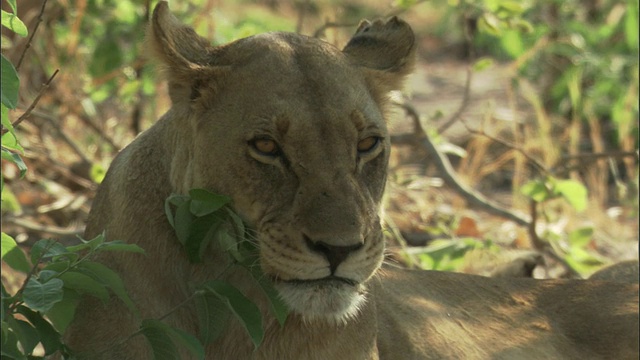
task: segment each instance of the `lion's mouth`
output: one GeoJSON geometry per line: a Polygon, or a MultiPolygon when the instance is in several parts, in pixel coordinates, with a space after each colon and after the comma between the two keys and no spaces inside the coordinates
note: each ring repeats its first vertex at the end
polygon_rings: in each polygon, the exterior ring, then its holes
{"type": "Polygon", "coordinates": [[[342,277],[330,275],[332,276],[322,277],[324,278],[306,280],[298,279],[288,280],[279,282],[292,285],[311,286],[340,286],[347,285],[355,287],[360,284],[357,281],[350,279],[342,277]]]}
{"type": "Polygon", "coordinates": [[[323,319],[341,323],[358,314],[360,307],[364,304],[366,295],[366,288],[363,283],[347,278],[332,275],[316,279],[304,279],[279,280],[274,283],[281,297],[293,312],[300,314],[307,320],[323,319]]]}

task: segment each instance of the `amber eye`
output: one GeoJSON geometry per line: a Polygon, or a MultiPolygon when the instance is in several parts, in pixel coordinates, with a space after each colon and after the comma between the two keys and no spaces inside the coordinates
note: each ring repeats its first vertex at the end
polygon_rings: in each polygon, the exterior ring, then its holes
{"type": "Polygon", "coordinates": [[[258,138],[251,141],[250,143],[253,148],[262,155],[275,156],[279,154],[279,148],[277,144],[273,139],[267,138],[258,138]]]}
{"type": "Polygon", "coordinates": [[[363,139],[358,142],[357,147],[358,152],[363,153],[369,152],[376,148],[380,141],[380,138],[375,136],[371,136],[363,139]]]}

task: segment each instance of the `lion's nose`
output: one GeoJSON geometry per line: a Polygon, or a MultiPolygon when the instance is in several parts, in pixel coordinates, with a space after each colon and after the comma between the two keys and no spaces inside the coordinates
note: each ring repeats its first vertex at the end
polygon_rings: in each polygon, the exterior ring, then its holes
{"type": "Polygon", "coordinates": [[[313,251],[324,255],[329,263],[331,275],[335,274],[337,268],[349,255],[349,254],[362,248],[363,243],[357,243],[350,245],[332,245],[322,241],[312,241],[309,237],[305,236],[305,240],[309,248],[313,251]]]}

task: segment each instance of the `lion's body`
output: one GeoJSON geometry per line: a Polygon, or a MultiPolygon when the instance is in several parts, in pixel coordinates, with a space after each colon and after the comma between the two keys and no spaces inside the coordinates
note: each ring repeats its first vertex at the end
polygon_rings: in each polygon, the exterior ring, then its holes
{"type": "MultiPolygon", "coordinates": [[[[265,322],[265,340],[256,351],[238,320],[231,321],[221,337],[206,346],[207,359],[401,359],[454,358],[478,359],[547,358],[629,358],[638,355],[638,285],[591,281],[538,281],[523,279],[494,279],[464,275],[381,268],[384,250],[378,211],[384,187],[390,141],[383,118],[387,92],[398,87],[411,68],[415,46],[412,30],[401,20],[363,24],[342,52],[319,40],[292,34],[272,33],[213,48],[170,15],[163,1],[154,12],[149,38],[150,46],[166,68],[173,106],[153,127],[141,135],[116,157],[95,199],[86,232],[89,238],[106,230],[107,237],[139,244],[147,254],[109,253],[99,259],[120,274],[143,319],[163,317],[167,324],[197,335],[200,331],[194,304],[180,305],[191,297],[196,286],[212,278],[229,281],[259,306],[265,322]],[[190,188],[204,188],[230,196],[234,209],[256,232],[261,267],[292,311],[282,328],[270,315],[266,298],[246,272],[230,269],[228,256],[213,244],[199,264],[191,263],[165,217],[164,200],[172,193],[185,194],[190,188]]],[[[88,359],[149,359],[150,349],[142,335],[126,340],[141,324],[116,297],[107,304],[88,298],[82,301],[66,336],[73,351],[88,359]]]]}
{"type": "Polygon", "coordinates": [[[582,280],[547,280],[495,278],[438,272],[394,270],[382,276],[376,299],[378,310],[378,342],[381,358],[395,359],[631,359],[638,355],[638,328],[633,326],[637,319],[637,285],[621,286],[613,283],[582,280]]]}

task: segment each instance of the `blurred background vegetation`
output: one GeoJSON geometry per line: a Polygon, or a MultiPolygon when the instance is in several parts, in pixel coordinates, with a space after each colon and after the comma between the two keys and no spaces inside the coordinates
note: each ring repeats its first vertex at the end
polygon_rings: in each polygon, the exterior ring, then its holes
{"type": "MultiPolygon", "coordinates": [[[[407,20],[416,31],[419,49],[417,68],[403,95],[393,95],[399,105],[389,121],[394,143],[385,215],[391,260],[418,267],[499,275],[507,265],[521,262],[536,270],[536,277],[583,277],[609,262],[638,258],[638,1],[578,0],[517,1],[501,0],[371,0],[255,0],[251,1],[195,0],[170,3],[173,13],[217,45],[265,31],[295,31],[343,46],[360,20],[397,15],[407,20]],[[453,180],[482,195],[512,214],[505,216],[471,200],[468,192],[460,191],[437,164],[441,157],[450,163],[453,180]],[[422,145],[425,138],[437,149],[437,153],[422,145]]],[[[27,111],[30,116],[15,129],[23,151],[6,150],[20,155],[28,169],[23,179],[14,163],[3,159],[2,228],[26,250],[41,238],[54,238],[69,243],[81,232],[97,186],[114,156],[140,132],[150,127],[170,106],[165,85],[144,55],[143,42],[147,18],[156,2],[123,0],[49,0],[43,10],[43,0],[20,0],[16,12],[30,33],[24,37],[2,27],[2,55],[17,68],[20,82],[16,109],[2,112],[3,121],[14,122],[27,111]],[[57,69],[59,73],[48,86],[42,87],[57,69]],[[32,111],[28,110],[36,98],[40,100],[32,111]]],[[[13,280],[3,271],[3,280],[8,288],[13,280]]],[[[3,11],[14,12],[3,0],[3,11]]],[[[11,134],[3,134],[3,147],[11,134]]]]}

